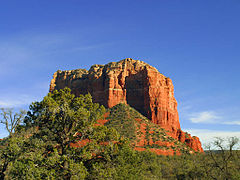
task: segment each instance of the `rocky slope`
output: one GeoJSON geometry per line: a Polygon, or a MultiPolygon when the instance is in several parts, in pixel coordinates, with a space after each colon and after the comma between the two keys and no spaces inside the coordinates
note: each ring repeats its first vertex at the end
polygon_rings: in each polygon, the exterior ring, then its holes
{"type": "Polygon", "coordinates": [[[99,103],[108,108],[110,108],[120,103],[128,104],[160,127],[165,129],[170,136],[182,142],[186,142],[188,146],[197,151],[203,152],[199,138],[186,138],[187,134],[181,130],[179,120],[177,108],[177,102],[174,96],[174,88],[171,79],[166,77],[160,73],[159,73],[157,69],[141,61],[135,60],[129,58],[116,62],[112,62],[105,65],[93,65],[89,71],[81,69],[66,71],[58,71],[54,73],[50,86],[50,91],[62,89],[65,87],[69,87],[75,95],[91,93],[94,102],[99,103]]]}
{"type": "Polygon", "coordinates": [[[165,129],[154,123],[142,115],[137,111],[133,108],[128,105],[124,104],[119,104],[109,109],[105,116],[105,119],[101,120],[97,120],[99,124],[108,126],[117,129],[119,133],[123,136],[128,137],[131,141],[134,148],[139,151],[143,151],[148,149],[151,151],[156,153],[160,155],[174,155],[174,154],[178,155],[185,152],[192,153],[195,151],[199,151],[199,149],[193,149],[190,143],[192,139],[198,138],[196,137],[192,137],[189,135],[184,134],[185,138],[183,141],[179,141],[177,138],[173,138],[170,131],[165,129]]]}

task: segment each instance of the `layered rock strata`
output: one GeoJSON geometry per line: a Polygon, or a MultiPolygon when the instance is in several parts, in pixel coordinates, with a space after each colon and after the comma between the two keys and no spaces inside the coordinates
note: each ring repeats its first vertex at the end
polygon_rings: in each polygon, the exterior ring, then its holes
{"type": "Polygon", "coordinates": [[[106,107],[110,108],[120,103],[126,103],[133,107],[141,113],[150,119],[155,123],[160,125],[165,128],[169,129],[173,128],[176,129],[180,129],[180,127],[177,109],[177,103],[174,97],[174,88],[171,79],[166,77],[160,73],[153,67],[141,61],[129,59],[125,59],[116,63],[114,62],[104,65],[93,65],[89,71],[81,69],[66,71],[57,71],[53,76],[50,87],[50,91],[62,89],[65,87],[69,87],[75,95],[91,93],[94,102],[102,104],[106,107]]]}
{"type": "MultiPolygon", "coordinates": [[[[108,108],[110,108],[120,103],[128,104],[135,109],[148,118],[154,123],[159,125],[169,131],[173,137],[182,141],[184,132],[181,131],[180,126],[177,108],[177,102],[174,96],[174,88],[171,79],[166,77],[155,68],[142,61],[135,60],[128,58],[117,62],[112,62],[105,65],[93,65],[90,70],[80,69],[65,71],[58,71],[54,73],[50,86],[50,91],[62,89],[65,87],[69,87],[76,96],[83,94],[89,93],[92,95],[94,103],[99,103],[108,108]]],[[[195,149],[202,151],[200,141],[195,141],[192,137],[188,144],[194,144],[195,149]]]]}

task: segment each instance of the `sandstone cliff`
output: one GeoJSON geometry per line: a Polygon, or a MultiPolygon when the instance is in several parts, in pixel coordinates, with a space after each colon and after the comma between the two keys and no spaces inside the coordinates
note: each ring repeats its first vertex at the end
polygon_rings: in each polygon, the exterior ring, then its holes
{"type": "Polygon", "coordinates": [[[112,62],[105,65],[93,65],[89,71],[82,69],[63,71],[58,71],[54,73],[50,86],[50,91],[62,89],[65,87],[69,87],[75,95],[90,93],[93,97],[93,101],[101,104],[108,108],[110,108],[120,103],[128,104],[133,107],[138,111],[149,119],[154,123],[169,131],[169,134],[174,138],[186,143],[196,151],[202,151],[201,144],[198,138],[193,138],[190,136],[186,139],[185,134],[182,130],[181,132],[177,108],[177,102],[174,96],[174,88],[171,79],[166,77],[160,73],[159,73],[157,69],[141,61],[135,60],[129,58],[116,62],[112,62]]]}

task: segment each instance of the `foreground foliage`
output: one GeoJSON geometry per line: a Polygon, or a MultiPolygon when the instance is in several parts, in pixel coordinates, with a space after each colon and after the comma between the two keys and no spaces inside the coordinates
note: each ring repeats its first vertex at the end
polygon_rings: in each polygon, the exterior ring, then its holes
{"type": "MultiPolygon", "coordinates": [[[[184,154],[180,156],[159,156],[148,151],[140,152],[133,150],[128,139],[122,136],[111,126],[96,126],[96,120],[100,118],[105,111],[104,107],[92,102],[90,94],[78,97],[73,96],[69,89],[51,92],[40,102],[36,102],[31,105],[23,124],[18,126],[9,137],[0,141],[0,179],[240,179],[240,153],[234,149],[238,143],[238,138],[230,138],[226,148],[221,139],[216,139],[212,145],[219,148],[218,153],[213,153],[209,145],[209,153],[201,154],[184,154]],[[80,142],[85,142],[84,146],[80,142]]],[[[122,126],[116,120],[116,128],[122,126]]],[[[121,135],[125,133],[120,130],[121,135]]],[[[134,138],[134,135],[127,138],[134,138]]],[[[126,125],[131,127],[131,124],[126,125]]]]}

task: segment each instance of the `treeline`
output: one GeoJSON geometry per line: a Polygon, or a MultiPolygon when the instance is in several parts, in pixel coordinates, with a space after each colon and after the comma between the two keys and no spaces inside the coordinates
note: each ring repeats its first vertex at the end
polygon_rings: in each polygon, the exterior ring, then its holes
{"type": "Polygon", "coordinates": [[[238,144],[238,138],[229,138],[226,146],[223,140],[219,138],[214,141],[212,145],[220,149],[219,153],[215,153],[208,151],[210,153],[183,154],[180,156],[159,156],[149,151],[142,152],[134,151],[127,138],[120,136],[116,129],[104,126],[96,126],[96,120],[101,118],[105,111],[104,107],[92,102],[91,94],[83,95],[76,97],[72,94],[69,89],[51,92],[40,102],[35,102],[31,104],[29,110],[25,116],[23,111],[17,114],[2,108],[1,121],[9,132],[9,136],[0,141],[0,179],[125,179],[230,179],[240,179],[240,152],[235,150],[238,144]]]}

